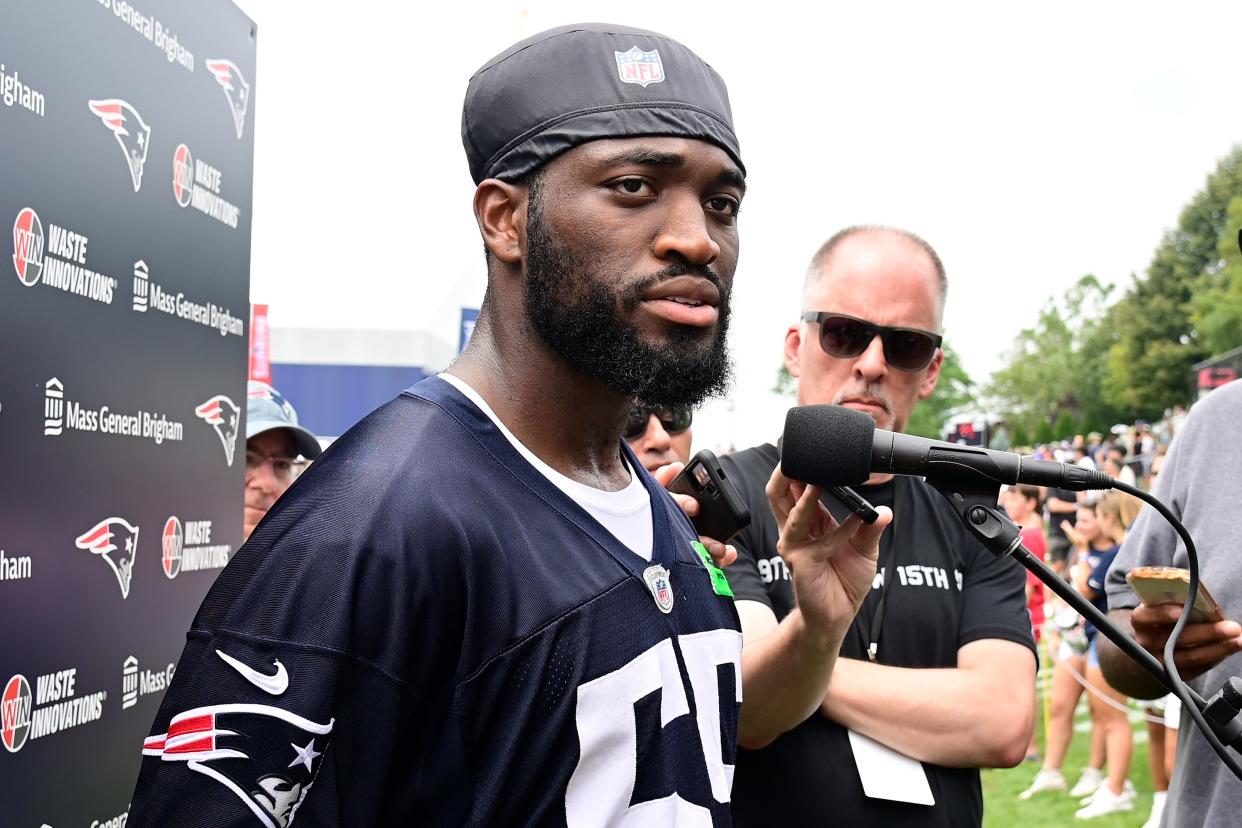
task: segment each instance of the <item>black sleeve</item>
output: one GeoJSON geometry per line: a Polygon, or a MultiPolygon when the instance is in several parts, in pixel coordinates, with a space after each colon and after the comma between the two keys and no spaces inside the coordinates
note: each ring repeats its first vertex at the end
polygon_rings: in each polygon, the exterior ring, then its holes
{"type": "Polygon", "coordinates": [[[773,609],[773,604],[759,572],[759,560],[775,553],[775,549],[769,550],[764,547],[764,527],[774,521],[765,491],[768,476],[762,474],[761,464],[753,461],[760,459],[748,457],[756,450],[749,450],[738,455],[727,455],[719,458],[728,478],[732,480],[751,513],[751,523],[730,541],[738,553],[737,560],[724,571],[737,601],[756,601],[773,609]]]}
{"type": "Polygon", "coordinates": [[[968,551],[965,556],[966,569],[963,575],[961,617],[958,636],[958,648],[971,642],[986,639],[1002,639],[1025,645],[1035,654],[1030,618],[1025,599],[1026,570],[1013,560],[994,556],[963,531],[960,541],[968,551]]]}
{"type": "Polygon", "coordinates": [[[427,558],[409,536],[401,536],[382,498],[360,492],[351,509],[326,509],[322,497],[301,497],[308,487],[300,486],[286,494],[218,578],[197,615],[151,731],[142,748],[143,760],[127,824],[132,828],[286,825],[295,808],[300,822],[318,826],[405,824],[417,817],[417,762],[448,716],[447,706],[432,689],[435,676],[448,676],[460,642],[444,619],[452,616],[460,591],[444,573],[453,570],[408,562],[427,558]],[[411,779],[405,790],[393,790],[393,777],[411,779]],[[436,628],[436,635],[411,632],[436,628]]]}

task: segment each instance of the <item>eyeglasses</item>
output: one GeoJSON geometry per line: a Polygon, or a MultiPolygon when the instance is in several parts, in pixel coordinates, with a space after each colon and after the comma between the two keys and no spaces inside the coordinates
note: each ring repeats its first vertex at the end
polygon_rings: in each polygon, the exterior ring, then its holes
{"type": "Polygon", "coordinates": [[[819,323],[820,327],[819,344],[826,353],[837,358],[855,358],[865,351],[875,336],[880,336],[886,361],[894,368],[905,371],[920,371],[928,366],[942,342],[942,336],[918,329],[884,326],[839,313],[804,311],[801,317],[802,321],[819,323]]]}
{"type": "Polygon", "coordinates": [[[246,471],[251,474],[258,471],[266,464],[270,464],[273,475],[278,481],[285,482],[290,481],[296,477],[307,464],[307,460],[285,456],[269,456],[250,451],[246,451],[246,471]]]}
{"type": "Polygon", "coordinates": [[[678,434],[687,430],[692,425],[692,410],[686,406],[658,406],[636,405],[630,410],[624,433],[625,439],[632,440],[646,432],[650,415],[655,415],[659,420],[664,430],[670,434],[678,434]]]}

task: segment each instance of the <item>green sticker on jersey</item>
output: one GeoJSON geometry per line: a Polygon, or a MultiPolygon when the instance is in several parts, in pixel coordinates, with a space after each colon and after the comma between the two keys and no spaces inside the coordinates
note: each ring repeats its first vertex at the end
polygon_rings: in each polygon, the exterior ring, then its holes
{"type": "Polygon", "coordinates": [[[709,574],[713,589],[715,594],[732,598],[734,595],[723,570],[715,564],[709,552],[701,542],[695,541],[691,544],[700,557],[709,574]]]}

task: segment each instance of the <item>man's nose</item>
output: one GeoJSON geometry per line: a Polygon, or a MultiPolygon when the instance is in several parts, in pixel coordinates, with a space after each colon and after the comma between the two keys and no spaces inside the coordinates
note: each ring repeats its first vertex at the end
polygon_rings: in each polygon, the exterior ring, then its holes
{"type": "Polygon", "coordinates": [[[720,255],[720,247],[710,234],[707,215],[697,196],[690,193],[672,193],[666,196],[669,200],[668,214],[655,243],[655,253],[661,260],[682,259],[692,265],[703,266],[713,264],[720,255]]]}
{"type": "Polygon", "coordinates": [[[858,376],[868,382],[874,382],[880,380],[887,374],[888,366],[883,348],[882,338],[878,335],[873,337],[865,350],[855,359],[854,371],[858,376]]]}

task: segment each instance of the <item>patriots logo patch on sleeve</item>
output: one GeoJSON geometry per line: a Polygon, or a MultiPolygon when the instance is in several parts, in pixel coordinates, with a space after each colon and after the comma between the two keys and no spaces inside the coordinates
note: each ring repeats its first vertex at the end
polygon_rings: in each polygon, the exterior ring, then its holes
{"type": "Polygon", "coordinates": [[[320,769],[334,723],[319,724],[278,707],[254,704],[222,704],[191,709],[173,717],[167,733],[150,736],[144,742],[142,755],[156,757],[168,762],[186,762],[189,769],[207,776],[227,788],[245,804],[265,828],[289,828],[320,769]]]}

